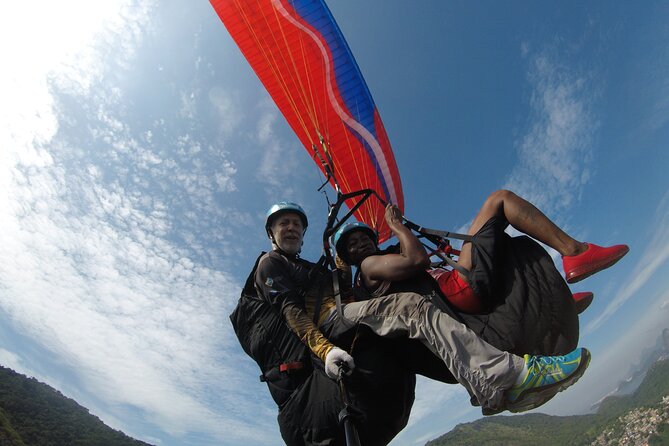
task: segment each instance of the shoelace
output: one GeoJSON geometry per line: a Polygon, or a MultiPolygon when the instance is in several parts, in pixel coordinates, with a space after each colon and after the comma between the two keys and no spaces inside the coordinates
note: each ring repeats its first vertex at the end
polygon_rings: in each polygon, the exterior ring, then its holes
{"type": "Polygon", "coordinates": [[[557,369],[559,369],[559,363],[564,360],[564,356],[558,356],[554,357],[550,356],[541,356],[539,357],[531,357],[528,363],[528,370],[536,375],[543,375],[550,374],[557,369]]]}
{"type": "Polygon", "coordinates": [[[553,366],[557,363],[565,361],[565,356],[532,356],[529,361],[528,368],[533,367],[536,365],[542,365],[553,366]]]}

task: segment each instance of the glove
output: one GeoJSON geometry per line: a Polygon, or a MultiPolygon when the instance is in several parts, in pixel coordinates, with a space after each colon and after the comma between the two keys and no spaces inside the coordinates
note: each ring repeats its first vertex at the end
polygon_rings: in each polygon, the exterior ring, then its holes
{"type": "Polygon", "coordinates": [[[343,374],[350,375],[355,366],[353,357],[349,355],[345,350],[335,347],[330,350],[326,356],[325,367],[326,374],[333,379],[339,379],[339,370],[342,369],[343,374]]]}

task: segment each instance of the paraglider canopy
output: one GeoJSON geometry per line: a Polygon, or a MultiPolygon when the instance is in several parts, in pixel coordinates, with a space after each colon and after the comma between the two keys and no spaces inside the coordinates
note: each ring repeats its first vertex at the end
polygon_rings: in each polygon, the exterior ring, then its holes
{"type": "MultiPolygon", "coordinates": [[[[364,189],[372,189],[385,201],[396,204],[403,211],[404,201],[400,177],[388,138],[378,111],[352,54],[330,12],[323,0],[209,0],[251,66],[306,149],[334,187],[336,183],[343,194],[364,189]]],[[[390,237],[390,231],[384,220],[384,205],[381,200],[368,199],[356,210],[355,217],[378,231],[380,243],[390,237]]],[[[361,198],[353,196],[345,203],[351,210],[361,198]]]]}

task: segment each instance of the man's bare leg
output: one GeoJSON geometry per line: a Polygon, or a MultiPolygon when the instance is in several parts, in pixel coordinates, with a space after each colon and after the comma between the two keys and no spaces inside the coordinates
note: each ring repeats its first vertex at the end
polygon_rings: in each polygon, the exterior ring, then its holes
{"type": "MultiPolygon", "coordinates": [[[[499,190],[490,194],[474,219],[468,231],[469,236],[477,233],[489,219],[495,216],[505,217],[511,226],[558,251],[563,256],[572,256],[577,255],[585,251],[588,245],[573,238],[562,230],[531,203],[512,192],[507,190],[499,190]]],[[[471,243],[465,242],[461,250],[458,263],[467,269],[471,269],[471,243]]]]}
{"type": "MultiPolygon", "coordinates": [[[[623,257],[629,250],[628,245],[616,245],[608,247],[603,247],[588,243],[581,242],[568,235],[531,203],[508,190],[499,190],[489,195],[469,229],[468,234],[473,235],[477,233],[489,219],[495,216],[505,217],[511,226],[552,248],[559,252],[563,258],[563,267],[568,283],[575,283],[586,278],[595,273],[611,266],[623,257]]],[[[471,269],[471,243],[464,242],[458,262],[467,269],[471,269]]],[[[466,279],[463,275],[459,274],[461,278],[466,279]]]]}

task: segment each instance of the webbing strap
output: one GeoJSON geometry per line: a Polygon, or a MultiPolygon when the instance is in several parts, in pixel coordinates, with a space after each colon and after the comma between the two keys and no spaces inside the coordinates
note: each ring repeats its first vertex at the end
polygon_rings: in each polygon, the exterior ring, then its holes
{"type": "MultiPolygon", "coordinates": [[[[322,305],[324,286],[325,288],[325,281],[323,277],[321,277],[319,282],[318,291],[315,302],[314,307],[314,312],[312,320],[314,324],[317,328],[319,324],[320,314],[320,310],[322,305]]],[[[319,274],[320,277],[320,273],[319,274]]]]}
{"type": "Polygon", "coordinates": [[[472,242],[473,236],[466,234],[454,233],[454,232],[438,230],[423,227],[409,221],[407,221],[409,227],[414,230],[424,235],[428,235],[441,237],[446,238],[453,238],[469,242],[472,242]]]}
{"type": "MultiPolygon", "coordinates": [[[[449,238],[453,238],[462,240],[465,242],[473,242],[473,236],[466,234],[456,233],[448,231],[438,230],[422,227],[406,219],[406,226],[424,236],[434,242],[436,241],[430,237],[449,238]]],[[[461,273],[464,277],[469,278],[469,270],[468,270],[460,265],[447,255],[440,252],[434,253],[454,269],[461,273]]]]}
{"type": "MultiPolygon", "coordinates": [[[[319,266],[323,264],[326,260],[326,256],[322,256],[319,260],[312,268],[310,272],[311,276],[309,278],[307,283],[300,291],[301,296],[304,301],[308,289],[310,289],[314,282],[320,275],[318,270],[319,266]]],[[[314,307],[314,314],[312,318],[314,325],[318,326],[319,315],[323,296],[324,280],[321,279],[319,286],[319,290],[316,299],[314,307]]]]}
{"type": "Polygon", "coordinates": [[[339,282],[339,278],[337,269],[334,269],[332,273],[333,275],[333,288],[337,312],[342,321],[345,321],[341,299],[341,296],[339,282]]]}
{"type": "Polygon", "coordinates": [[[461,273],[464,277],[468,279],[470,271],[460,265],[452,259],[449,257],[445,255],[441,255],[437,254],[438,256],[450,266],[454,269],[461,273]]]}
{"type": "Polygon", "coordinates": [[[272,368],[263,373],[259,378],[261,382],[265,382],[269,384],[273,381],[279,380],[282,377],[281,373],[289,374],[293,372],[301,370],[306,367],[305,363],[301,361],[294,361],[296,362],[283,363],[278,366],[272,368]]]}
{"type": "Polygon", "coordinates": [[[279,365],[279,371],[282,372],[288,372],[292,370],[298,370],[303,368],[305,363],[298,361],[297,362],[283,363],[279,365]]]}

